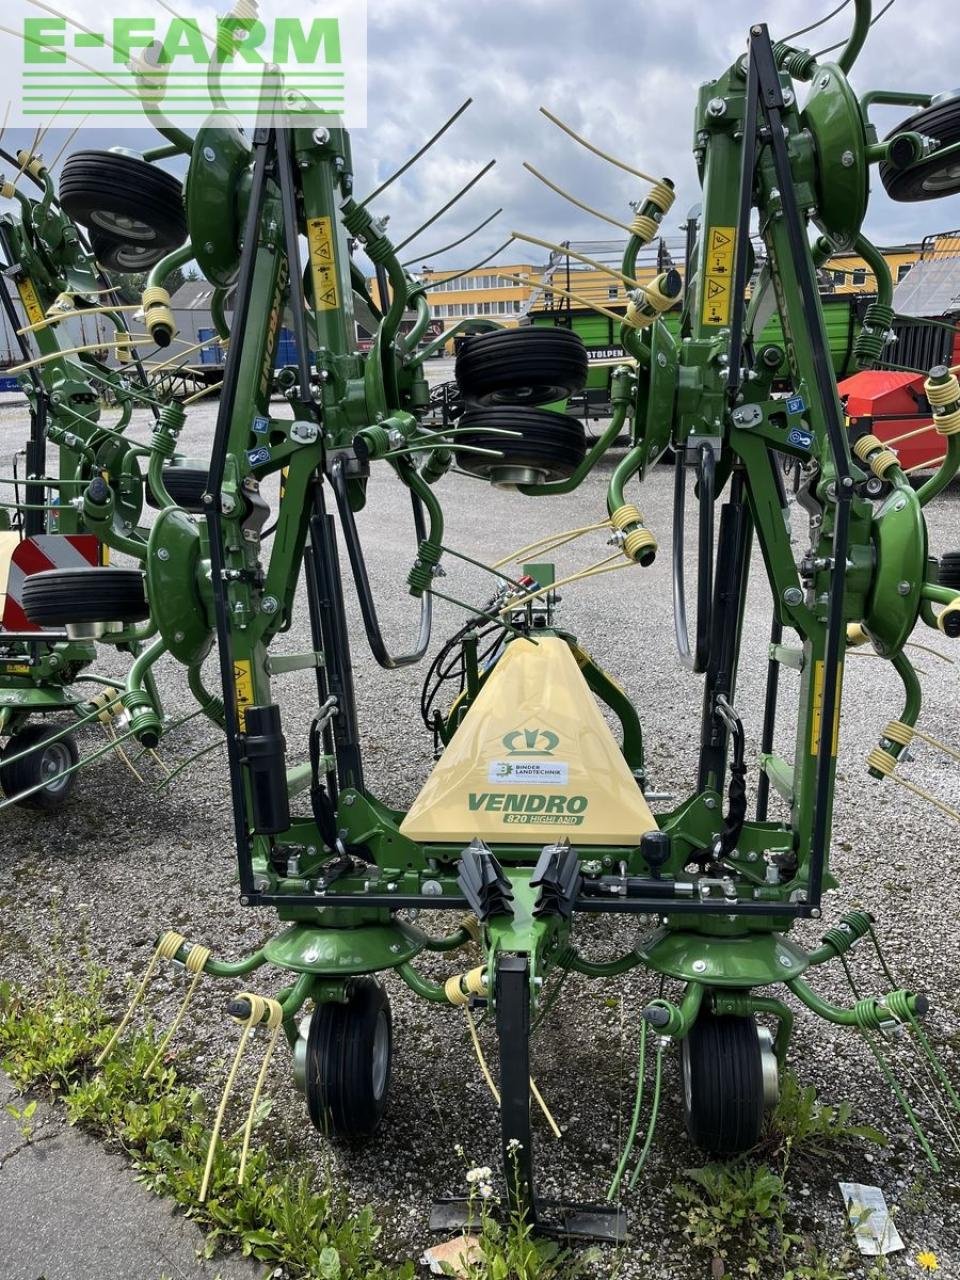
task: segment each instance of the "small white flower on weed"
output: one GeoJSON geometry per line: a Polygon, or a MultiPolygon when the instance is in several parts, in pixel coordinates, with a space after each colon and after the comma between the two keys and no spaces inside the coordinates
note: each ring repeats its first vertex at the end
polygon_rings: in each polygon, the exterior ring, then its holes
{"type": "Polygon", "coordinates": [[[479,1193],[482,1199],[488,1199],[492,1197],[493,1193],[493,1189],[491,1184],[487,1182],[481,1182],[479,1185],[479,1193]]]}
{"type": "Polygon", "coordinates": [[[507,1149],[510,1154],[514,1153],[518,1151],[522,1148],[521,1142],[515,1138],[511,1138],[507,1144],[507,1149]]]}
{"type": "Polygon", "coordinates": [[[466,1180],[468,1184],[485,1183],[491,1178],[492,1172],[490,1167],[476,1167],[467,1171],[466,1180]]]}

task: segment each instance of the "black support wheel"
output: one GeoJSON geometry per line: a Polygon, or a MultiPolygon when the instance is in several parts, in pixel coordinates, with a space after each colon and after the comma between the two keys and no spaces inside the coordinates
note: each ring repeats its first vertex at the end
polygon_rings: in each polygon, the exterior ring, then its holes
{"type": "Polygon", "coordinates": [[[938,579],[939,585],[960,591],[960,550],[943,553],[940,557],[938,571],[938,579]]]}
{"type": "Polygon", "coordinates": [[[567,415],[540,408],[521,406],[493,406],[466,409],[459,421],[456,442],[456,455],[459,468],[499,486],[536,485],[570,477],[586,455],[585,428],[580,420],[567,415]],[[487,454],[470,452],[470,448],[484,450],[487,454]],[[490,450],[500,456],[488,456],[490,450]]]}
{"type": "Polygon", "coordinates": [[[23,582],[22,603],[24,611],[32,622],[43,627],[60,627],[73,623],[132,623],[148,619],[149,610],[145,594],[143,576],[141,571],[92,566],[88,568],[51,570],[31,575],[23,582]]]}
{"type": "Polygon", "coordinates": [[[162,254],[182,244],[187,236],[182,185],[176,177],[139,157],[118,152],[97,150],[82,150],[74,153],[63,163],[59,183],[60,201],[67,215],[92,231],[103,232],[113,241],[142,250],[162,254]]]}
{"type": "Polygon", "coordinates": [[[354,979],[349,1001],[322,1003],[312,1012],[307,1038],[304,1084],[310,1118],[316,1128],[330,1136],[348,1138],[370,1137],[383,1119],[389,1087],[392,1053],[392,1022],[389,999],[382,985],[371,977],[354,979]]]}
{"type": "MultiPolygon", "coordinates": [[[[191,514],[203,514],[206,510],[202,501],[203,495],[207,492],[208,476],[208,467],[192,460],[184,460],[182,464],[176,461],[163,468],[163,481],[169,495],[179,507],[191,514]]],[[[147,504],[155,508],[160,505],[148,487],[147,494],[147,504]]]]}
{"type": "Polygon", "coordinates": [[[703,1009],[682,1044],[683,1111],[687,1131],[692,1141],[706,1152],[721,1155],[733,1155],[747,1151],[756,1145],[762,1133],[765,1104],[764,1063],[759,1029],[754,1019],[748,1016],[717,1016],[703,1009]]]}
{"type": "Polygon", "coordinates": [[[898,168],[887,160],[879,165],[880,178],[889,196],[899,202],[920,202],[960,193],[960,153],[944,156],[942,152],[960,141],[960,90],[936,100],[928,107],[907,118],[888,135],[886,142],[905,132],[916,132],[939,143],[939,148],[926,157],[898,168]]]}
{"type": "Polygon", "coordinates": [[[36,724],[29,725],[10,737],[0,755],[0,782],[4,795],[24,807],[49,812],[61,808],[67,801],[73,789],[77,773],[64,773],[79,761],[79,754],[74,737],[70,734],[56,736],[63,731],[36,724]]]}
{"type": "Polygon", "coordinates": [[[540,405],[564,399],[582,390],[588,375],[588,357],[581,337],[567,329],[525,328],[491,332],[469,337],[463,343],[456,357],[456,379],[465,397],[481,405],[499,404],[540,405]]]}

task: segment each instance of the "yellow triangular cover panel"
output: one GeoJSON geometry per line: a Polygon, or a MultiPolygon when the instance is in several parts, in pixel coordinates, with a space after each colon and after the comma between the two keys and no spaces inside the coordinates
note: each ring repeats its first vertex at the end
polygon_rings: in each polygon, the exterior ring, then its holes
{"type": "Polygon", "coordinates": [[[609,844],[636,846],[643,833],[657,828],[653,817],[564,639],[545,635],[534,644],[520,638],[509,643],[399,829],[406,837],[423,842],[467,842],[477,835],[489,843],[549,844],[566,835],[574,845],[609,844]]]}

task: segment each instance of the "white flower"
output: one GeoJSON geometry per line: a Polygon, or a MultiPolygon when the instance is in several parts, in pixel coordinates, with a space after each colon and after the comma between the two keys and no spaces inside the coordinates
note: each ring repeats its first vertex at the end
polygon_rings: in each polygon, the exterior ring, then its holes
{"type": "Polygon", "coordinates": [[[481,1182],[479,1186],[479,1193],[482,1199],[488,1199],[492,1197],[493,1193],[493,1189],[491,1184],[487,1182],[481,1182]]]}
{"type": "Polygon", "coordinates": [[[476,1167],[467,1171],[466,1180],[468,1184],[487,1183],[492,1176],[492,1170],[488,1167],[476,1167]]]}
{"type": "Polygon", "coordinates": [[[511,1138],[507,1145],[508,1152],[512,1154],[518,1151],[523,1147],[519,1140],[515,1138],[511,1138]]]}

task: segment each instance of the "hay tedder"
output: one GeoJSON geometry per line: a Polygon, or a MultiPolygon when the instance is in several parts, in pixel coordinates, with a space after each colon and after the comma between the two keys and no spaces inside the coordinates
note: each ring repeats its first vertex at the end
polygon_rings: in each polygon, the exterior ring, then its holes
{"type": "MultiPolygon", "coordinates": [[[[274,964],[291,975],[275,997],[245,991],[228,1005],[245,1034],[261,1023],[287,1039],[312,1122],[335,1137],[373,1134],[385,1110],[391,1066],[391,1005],[376,974],[390,970],[427,1002],[488,1011],[497,1036],[505,1182],[512,1205],[541,1228],[618,1238],[626,1228],[619,1197],[642,1115],[643,1066],[630,1133],[604,1209],[545,1204],[536,1196],[531,1116],[530,1026],[565,970],[600,978],[641,968],[671,981],[677,997],[652,999],[643,1010],[638,1049],[655,1070],[644,1155],[654,1134],[664,1054],[675,1045],[681,1055],[684,1115],[692,1140],[711,1152],[734,1153],[754,1146],[778,1088],[794,1016],[777,987],[827,1022],[861,1030],[885,1068],[884,1034],[905,1027],[954,1104],[958,1101],[923,1030],[924,995],[894,988],[841,1006],[817,994],[810,975],[874,933],[867,912],[849,912],[809,951],[790,937],[795,921],[820,918],[831,875],[829,854],[847,646],[867,643],[899,673],[905,696],[866,761],[872,776],[900,781],[898,759],[915,738],[940,746],[920,728],[920,684],[904,648],[920,621],[950,638],[960,635],[960,586],[955,555],[940,567],[928,544],[924,510],[960,468],[960,383],[947,366],[925,370],[924,392],[944,459],[916,491],[891,450],[846,425],[823,329],[816,270],[838,249],[863,255],[879,281],[855,349],[864,369],[882,359],[894,320],[889,268],[862,232],[873,164],[891,197],[914,201],[960,190],[960,99],[885,92],[856,96],[847,77],[869,31],[871,0],[856,0],[854,33],[832,63],[750,28],[746,53],[700,92],[694,138],[704,197],[686,275],[679,338],[658,317],[679,302],[681,279],[672,269],[639,286],[634,263],[674,203],[673,185],[615,161],[647,184],[624,226],[629,237],[619,276],[631,291],[608,428],[588,450],[581,423],[549,407],[583,387],[587,363],[579,338],[558,328],[474,333],[462,344],[457,371],[465,409],[449,427],[422,426],[428,396],[418,344],[430,318],[423,288],[406,271],[380,217],[354,191],[349,137],[299,104],[303,124],[277,126],[268,112],[249,138],[221,116],[170,144],[190,154],[184,195],[189,240],[155,265],[142,300],[147,331],[163,347],[176,336],[165,275],[192,257],[220,296],[235,289],[217,426],[199,516],[176,503],[162,481],[183,417],[168,412],[149,446],[148,482],[161,509],[143,545],[118,544],[115,516],[123,491],[110,473],[91,480],[81,504],[89,527],[141,559],[157,649],[189,666],[195,691],[225,720],[242,904],[275,909],[281,928],[257,952],[233,961],[166,933],[155,955],[230,980],[274,964]],[[647,803],[641,718],[626,694],[556,618],[557,590],[570,580],[623,569],[623,604],[658,548],[630,494],[668,448],[676,454],[675,606],[680,657],[704,681],[699,766],[685,799],[665,813],[647,803]],[[446,542],[441,494],[461,471],[515,491],[517,505],[573,491],[624,433],[630,445],[611,472],[605,511],[585,510],[581,524],[493,566],[486,602],[464,606],[448,584],[462,555],[446,542]],[[466,622],[438,651],[426,679],[423,711],[442,751],[432,774],[407,812],[367,785],[354,693],[354,666],[364,642],[382,668],[409,666],[428,655],[434,596],[463,605],[466,622]],[[375,467],[409,489],[417,549],[405,581],[420,607],[420,629],[408,652],[390,653],[383,636],[356,522],[375,467]],[[774,600],[769,669],[760,753],[750,750],[737,704],[737,672],[748,575],[756,543],[774,600]],[[586,912],[646,917],[650,926],[627,955],[599,963],[577,950],[577,923],[586,912]],[[317,710],[306,742],[288,741],[273,679],[296,671],[310,683],[317,710]],[[796,745],[790,759],[773,753],[780,670],[801,672],[796,745]],[[687,625],[682,528],[693,471],[699,524],[695,635],[687,625]],[[576,536],[610,538],[613,550],[579,574],[558,577],[547,556],[576,536]],[[801,462],[800,506],[809,518],[806,545],[792,545],[782,481],[783,456],[801,462]],[[292,319],[300,361],[281,375],[285,406],[271,406],[275,345],[285,311],[292,319]],[[365,633],[349,636],[336,539],[340,525],[365,633]],[[299,655],[272,651],[305,598],[312,643],[299,655]],[[881,142],[868,114],[875,104],[904,104],[916,112],[881,142]],[[358,241],[384,281],[378,307],[349,251],[358,241]],[[199,666],[216,645],[224,699],[203,691],[199,666]],[[435,983],[416,967],[426,951],[450,956],[449,978],[435,983]],[[748,299],[754,214],[768,255],[748,299]],[[425,927],[433,912],[466,912],[450,934],[425,927]],[[357,310],[375,322],[370,352],[356,346],[357,310]],[[776,309],[784,346],[753,340],[776,309]],[[465,972],[453,957],[472,944],[482,959],[465,972]],[[771,789],[784,801],[782,821],[767,816],[771,789]],[[278,475],[283,484],[272,508],[261,487],[278,475]],[[755,811],[746,805],[750,768],[757,768],[755,811]],[[618,742],[596,700],[621,723],[618,742]]],[[[157,733],[157,712],[132,678],[124,695],[135,737],[157,733]]],[[[89,162],[90,191],[71,189],[96,220],[96,165],[89,162]]],[[[936,1161],[916,1115],[899,1092],[921,1142],[936,1161]]]]}
{"type": "MultiPolygon", "coordinates": [[[[116,752],[132,767],[116,732],[124,729],[123,679],[92,671],[100,641],[137,659],[152,629],[140,571],[108,567],[108,544],[94,519],[85,518],[83,497],[99,484],[113,494],[117,544],[123,549],[140,538],[145,489],[136,445],[126,434],[136,405],[151,402],[148,379],[124,314],[140,308],[108,280],[88,241],[57,196],[49,169],[35,152],[0,153],[10,175],[0,185],[0,197],[15,207],[0,218],[0,247],[4,256],[0,298],[8,324],[16,336],[23,361],[6,372],[19,375],[29,407],[29,435],[22,453],[24,468],[0,480],[14,500],[0,504],[4,523],[0,538],[3,602],[0,626],[0,735],[7,737],[0,760],[1,808],[15,803],[48,811],[60,808],[69,798],[79,769],[108,752],[116,752]],[[105,319],[117,337],[74,346],[64,331],[77,319],[105,319]],[[102,725],[110,743],[81,760],[73,730],[92,723],[102,725]],[[65,726],[48,720],[65,711],[75,718],[65,726]],[[108,402],[119,411],[109,424],[102,419],[108,402]]],[[[142,672],[150,702],[160,716],[160,698],[150,668],[142,672]]],[[[103,234],[92,242],[106,256],[103,234]]]]}

